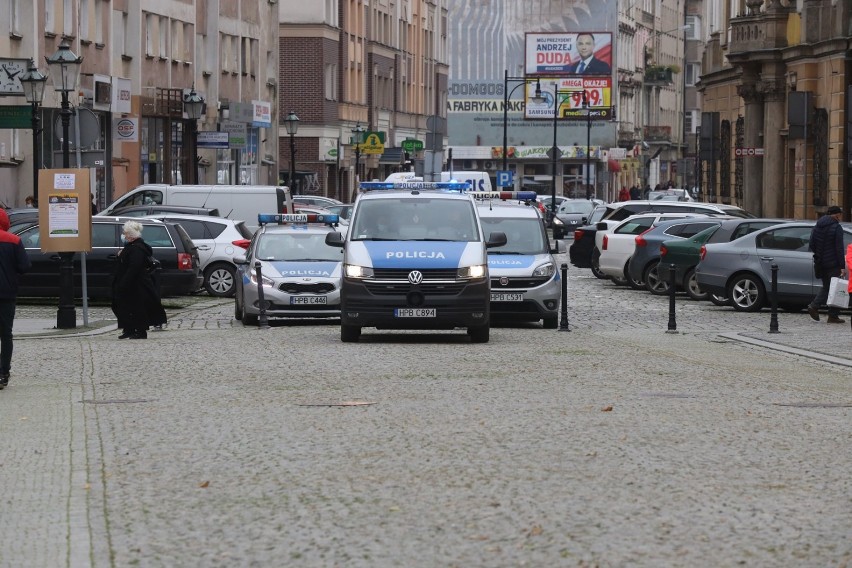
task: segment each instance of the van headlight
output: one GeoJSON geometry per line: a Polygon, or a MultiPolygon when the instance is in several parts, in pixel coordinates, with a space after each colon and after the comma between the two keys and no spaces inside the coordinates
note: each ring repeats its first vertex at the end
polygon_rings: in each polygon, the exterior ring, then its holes
{"type": "Polygon", "coordinates": [[[553,275],[555,271],[555,266],[552,262],[548,262],[535,269],[532,276],[541,277],[549,277],[553,275]]]}
{"type": "Polygon", "coordinates": [[[477,279],[485,277],[487,270],[487,266],[483,264],[479,265],[474,265],[458,269],[458,277],[462,279],[477,279]]]}
{"type": "Polygon", "coordinates": [[[344,264],[343,267],[344,276],[348,278],[359,279],[371,278],[374,276],[374,272],[372,268],[358,265],[348,264],[344,264]]]}
{"type": "MultiPolygon", "coordinates": [[[[275,284],[273,280],[265,276],[261,275],[262,286],[266,288],[273,288],[275,284]]],[[[250,282],[255,286],[257,286],[257,280],[256,271],[252,271],[250,274],[250,282]]]]}

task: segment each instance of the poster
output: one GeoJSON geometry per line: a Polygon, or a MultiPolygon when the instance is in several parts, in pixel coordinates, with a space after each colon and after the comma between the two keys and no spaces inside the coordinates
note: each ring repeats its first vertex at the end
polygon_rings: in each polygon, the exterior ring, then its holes
{"type": "Polygon", "coordinates": [[[77,237],[80,235],[79,219],[79,196],[75,193],[49,193],[48,198],[48,222],[49,236],[62,238],[77,237]]]}

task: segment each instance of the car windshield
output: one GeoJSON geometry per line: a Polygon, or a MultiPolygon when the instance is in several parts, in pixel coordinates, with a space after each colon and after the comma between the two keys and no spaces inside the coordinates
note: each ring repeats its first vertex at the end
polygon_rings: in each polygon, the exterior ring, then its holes
{"type": "Polygon", "coordinates": [[[572,214],[572,213],[587,214],[591,212],[595,207],[595,203],[589,200],[579,200],[575,201],[571,200],[572,201],[564,201],[559,207],[557,213],[561,213],[572,214]]]}
{"type": "Polygon", "coordinates": [[[341,258],[340,249],[325,244],[325,233],[269,233],[258,236],[255,253],[256,259],[264,261],[332,261],[339,262],[341,258]]]}
{"type": "Polygon", "coordinates": [[[415,198],[407,198],[365,200],[361,201],[356,209],[351,232],[353,240],[425,240],[474,242],[480,239],[473,204],[466,200],[453,199],[415,198]]]}
{"type": "Polygon", "coordinates": [[[481,220],[484,232],[487,236],[494,232],[502,232],[506,234],[507,244],[502,247],[489,249],[488,254],[493,255],[520,254],[527,255],[544,254],[548,251],[542,229],[542,224],[539,219],[531,218],[527,219],[483,217],[481,220]]]}

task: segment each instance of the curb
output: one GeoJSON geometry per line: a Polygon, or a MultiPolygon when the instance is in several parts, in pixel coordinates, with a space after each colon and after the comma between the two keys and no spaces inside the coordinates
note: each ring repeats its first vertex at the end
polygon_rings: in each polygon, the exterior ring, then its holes
{"type": "Polygon", "coordinates": [[[852,360],[812,351],[754,338],[736,332],[732,333],[722,333],[718,335],[720,337],[749,344],[755,346],[770,349],[838,365],[852,368],[852,360]]]}

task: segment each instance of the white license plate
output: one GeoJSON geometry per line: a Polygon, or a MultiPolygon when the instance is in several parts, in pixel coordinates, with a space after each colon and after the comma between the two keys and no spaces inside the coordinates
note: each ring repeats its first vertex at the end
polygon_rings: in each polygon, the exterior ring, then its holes
{"type": "Polygon", "coordinates": [[[327,305],[327,297],[323,296],[295,296],[290,298],[290,305],[327,305]]]}
{"type": "Polygon", "coordinates": [[[491,292],[491,302],[520,302],[524,301],[524,293],[499,293],[491,292]]]}
{"type": "Polygon", "coordinates": [[[394,310],[394,316],[398,318],[425,318],[436,317],[436,308],[422,309],[399,308],[394,310]]]}

